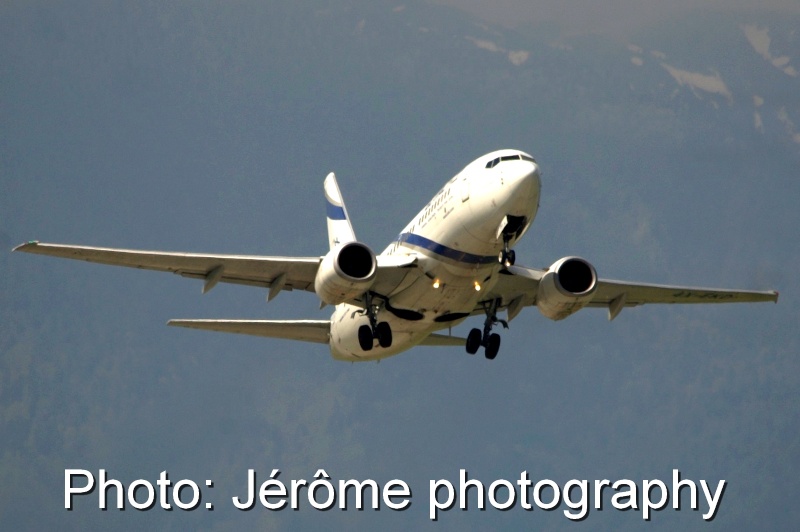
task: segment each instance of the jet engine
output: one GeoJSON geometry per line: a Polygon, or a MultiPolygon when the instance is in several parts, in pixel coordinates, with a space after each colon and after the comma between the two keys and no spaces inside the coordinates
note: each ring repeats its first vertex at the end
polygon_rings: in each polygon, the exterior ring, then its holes
{"type": "Polygon", "coordinates": [[[316,274],[314,287],[317,295],[325,303],[335,305],[356,298],[368,290],[372,285],[375,279],[377,270],[377,261],[374,253],[367,245],[357,242],[350,242],[332,249],[323,259],[316,274]]]}
{"type": "Polygon", "coordinates": [[[578,257],[565,257],[555,262],[548,270],[540,281],[537,294],[536,305],[543,315],[553,320],[561,320],[581,309],[589,303],[596,288],[597,278],[595,268],[587,261],[578,257]]]}

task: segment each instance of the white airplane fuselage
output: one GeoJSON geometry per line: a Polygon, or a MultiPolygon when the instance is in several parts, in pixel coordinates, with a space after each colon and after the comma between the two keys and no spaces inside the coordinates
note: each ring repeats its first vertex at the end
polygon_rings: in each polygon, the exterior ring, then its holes
{"type": "Polygon", "coordinates": [[[458,324],[470,315],[497,281],[502,266],[499,257],[504,250],[514,245],[530,226],[538,209],[541,187],[539,168],[531,156],[517,150],[500,150],[474,160],[447,183],[380,255],[397,255],[416,254],[419,274],[407,276],[403,283],[388,295],[388,303],[393,308],[410,310],[418,314],[418,319],[404,319],[385,309],[381,310],[379,320],[389,322],[393,337],[391,346],[383,348],[376,342],[372,349],[364,351],[359,344],[358,329],[370,321],[361,308],[347,304],[338,304],[331,318],[330,349],[334,359],[355,361],[376,360],[397,354],[420,343],[432,332],[458,324]]]}

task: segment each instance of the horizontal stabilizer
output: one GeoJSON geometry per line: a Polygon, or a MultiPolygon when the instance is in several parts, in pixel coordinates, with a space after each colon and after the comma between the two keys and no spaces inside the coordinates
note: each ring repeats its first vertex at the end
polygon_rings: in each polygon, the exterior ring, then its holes
{"type": "Polygon", "coordinates": [[[441,334],[436,334],[434,333],[425,338],[419,345],[430,346],[455,346],[464,347],[466,344],[466,338],[441,334]]]}
{"type": "Polygon", "coordinates": [[[215,319],[176,319],[168,321],[167,325],[223,332],[304,341],[325,344],[329,344],[330,321],[326,320],[237,320],[215,319]]]}

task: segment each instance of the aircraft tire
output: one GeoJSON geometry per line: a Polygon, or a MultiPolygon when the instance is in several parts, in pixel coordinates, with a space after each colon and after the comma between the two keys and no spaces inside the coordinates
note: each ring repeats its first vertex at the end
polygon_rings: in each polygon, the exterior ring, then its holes
{"type": "Polygon", "coordinates": [[[504,250],[499,253],[499,261],[504,267],[509,267],[515,264],[515,250],[510,250],[506,251],[504,250]]]}
{"type": "Polygon", "coordinates": [[[391,328],[388,322],[381,322],[377,324],[377,335],[380,347],[385,348],[389,348],[392,344],[392,333],[391,328]]]}
{"type": "Polygon", "coordinates": [[[364,351],[370,351],[373,347],[373,335],[370,326],[366,325],[361,325],[358,330],[358,338],[360,347],[364,351]]]}
{"type": "Polygon", "coordinates": [[[478,328],[473,328],[468,335],[466,342],[466,350],[468,354],[473,355],[477,352],[480,347],[481,342],[482,338],[482,333],[478,328]]]}
{"type": "Polygon", "coordinates": [[[499,351],[501,340],[500,334],[494,333],[489,336],[488,344],[485,349],[485,357],[490,360],[494,360],[496,357],[499,351]]]}

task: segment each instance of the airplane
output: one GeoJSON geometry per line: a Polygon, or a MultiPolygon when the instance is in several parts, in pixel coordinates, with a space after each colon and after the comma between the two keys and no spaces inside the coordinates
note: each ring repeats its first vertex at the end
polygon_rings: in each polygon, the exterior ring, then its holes
{"type": "Polygon", "coordinates": [[[483,348],[486,359],[496,359],[502,337],[492,329],[498,325],[505,328],[525,307],[534,306],[550,320],[561,320],[586,307],[607,308],[609,321],[615,319],[623,308],[653,303],[717,303],[778,301],[777,291],[732,290],[636,283],[599,278],[593,265],[582,257],[565,256],[543,270],[517,265],[514,246],[529,229],[538,211],[541,186],[540,167],[532,156],[520,150],[504,149],[481,156],[451,178],[380,255],[357,239],[334,173],[329,173],[324,181],[329,251],[321,257],[284,257],[147,251],[27,242],[13,250],[112,265],[171,272],[203,281],[203,294],[222,282],[265,288],[270,302],[282,291],[302,290],[315,293],[323,304],[336,306],[329,320],[172,319],[167,325],[327,344],[334,359],[345,361],[376,361],[418,346],[459,346],[472,355],[483,348]],[[466,338],[442,332],[475,315],[484,315],[483,328],[472,328],[466,338]],[[506,320],[497,316],[505,310],[506,320]]]}

